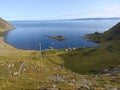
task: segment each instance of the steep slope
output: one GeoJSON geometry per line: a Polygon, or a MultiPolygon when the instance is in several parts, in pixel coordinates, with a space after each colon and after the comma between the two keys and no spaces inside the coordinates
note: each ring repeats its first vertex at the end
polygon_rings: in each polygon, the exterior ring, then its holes
{"type": "Polygon", "coordinates": [[[8,22],[1,18],[0,19],[0,33],[3,32],[16,28],[13,26],[8,22]]]}
{"type": "Polygon", "coordinates": [[[120,22],[118,23],[107,31],[103,33],[95,32],[96,33],[86,35],[85,39],[86,38],[88,38],[92,41],[98,43],[109,41],[115,40],[113,41],[120,40],[120,22]]]}
{"type": "Polygon", "coordinates": [[[113,40],[111,39],[118,40],[119,39],[120,41],[120,22],[114,26],[108,30],[109,31],[104,32],[103,36],[105,39],[106,40],[113,40]]]}

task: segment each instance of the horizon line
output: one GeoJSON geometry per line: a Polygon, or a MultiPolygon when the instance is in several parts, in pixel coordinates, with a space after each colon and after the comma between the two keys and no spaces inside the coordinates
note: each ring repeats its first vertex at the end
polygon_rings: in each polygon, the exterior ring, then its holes
{"type": "MultiPolygon", "coordinates": [[[[13,19],[9,20],[11,19],[6,19],[4,20],[11,21],[53,21],[62,20],[60,21],[65,20],[93,20],[97,19],[101,20],[114,19],[120,19],[120,17],[85,17],[81,18],[77,18],[63,19],[22,19],[24,20],[20,19],[16,19],[12,20],[13,19]]],[[[1,16],[0,18],[2,18],[1,16]]]]}

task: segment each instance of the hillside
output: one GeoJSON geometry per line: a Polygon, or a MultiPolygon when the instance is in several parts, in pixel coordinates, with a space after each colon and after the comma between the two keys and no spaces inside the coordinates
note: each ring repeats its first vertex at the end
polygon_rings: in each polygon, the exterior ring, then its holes
{"type": "Polygon", "coordinates": [[[118,23],[118,24],[112,27],[112,28],[105,32],[104,33],[100,33],[96,32],[92,34],[87,35],[87,39],[88,38],[92,41],[99,43],[99,46],[95,47],[87,48],[83,48],[75,50],[70,51],[65,54],[62,54],[61,56],[64,60],[65,64],[65,67],[69,69],[74,72],[85,74],[96,74],[100,73],[103,69],[110,68],[114,68],[120,65],[120,54],[119,56],[120,50],[120,23],[118,23]]]}
{"type": "Polygon", "coordinates": [[[108,30],[109,31],[104,32],[103,36],[105,40],[114,40],[112,39],[116,40],[120,40],[120,22],[114,26],[108,30]]]}
{"type": "Polygon", "coordinates": [[[120,22],[118,23],[107,31],[103,33],[96,32],[92,34],[88,34],[84,37],[87,38],[91,39],[90,40],[94,42],[99,43],[107,41],[113,41],[111,40],[117,41],[115,40],[120,40],[120,22]]]}
{"type": "Polygon", "coordinates": [[[13,26],[8,22],[1,18],[0,19],[0,36],[3,35],[6,31],[14,29],[16,27],[13,26]]]}

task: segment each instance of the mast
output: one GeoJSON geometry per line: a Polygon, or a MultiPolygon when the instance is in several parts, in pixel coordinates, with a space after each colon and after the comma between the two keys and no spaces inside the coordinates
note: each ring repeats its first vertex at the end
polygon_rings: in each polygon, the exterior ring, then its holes
{"type": "Polygon", "coordinates": [[[42,69],[43,72],[43,67],[42,56],[41,44],[39,41],[39,45],[40,55],[40,62],[42,69]]]}

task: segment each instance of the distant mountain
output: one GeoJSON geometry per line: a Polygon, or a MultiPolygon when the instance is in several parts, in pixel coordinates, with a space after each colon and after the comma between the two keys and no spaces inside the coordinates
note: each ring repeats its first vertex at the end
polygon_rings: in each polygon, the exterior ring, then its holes
{"type": "Polygon", "coordinates": [[[1,18],[0,19],[0,32],[6,31],[9,30],[16,28],[13,26],[8,22],[1,18]]]}
{"type": "Polygon", "coordinates": [[[108,18],[82,18],[70,19],[73,20],[120,20],[120,17],[112,17],[108,18]]]}

